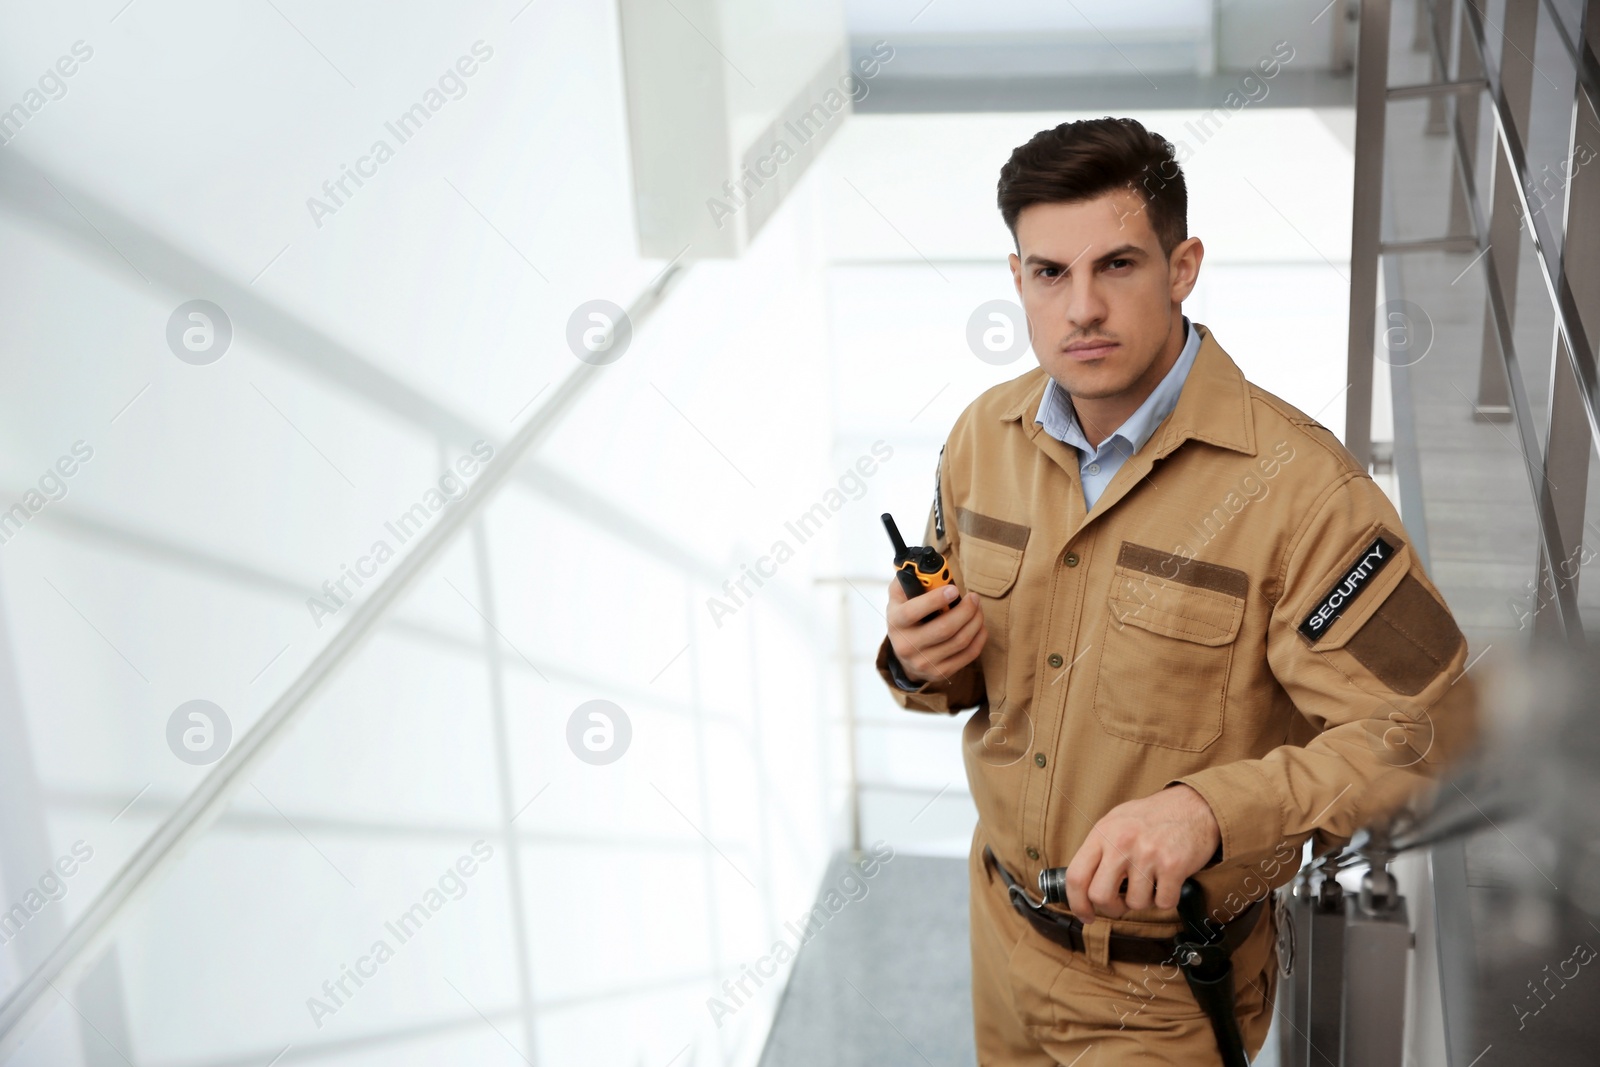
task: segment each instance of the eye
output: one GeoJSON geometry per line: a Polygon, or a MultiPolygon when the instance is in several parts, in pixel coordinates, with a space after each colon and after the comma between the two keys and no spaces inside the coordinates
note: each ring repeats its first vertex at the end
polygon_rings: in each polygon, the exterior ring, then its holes
{"type": "Polygon", "coordinates": [[[1047,267],[1040,267],[1035,272],[1036,277],[1041,276],[1056,277],[1060,268],[1052,266],[1047,267]]]}
{"type": "Polygon", "coordinates": [[[1133,260],[1120,257],[1109,262],[1107,265],[1107,270],[1115,270],[1133,266],[1133,260]]]}

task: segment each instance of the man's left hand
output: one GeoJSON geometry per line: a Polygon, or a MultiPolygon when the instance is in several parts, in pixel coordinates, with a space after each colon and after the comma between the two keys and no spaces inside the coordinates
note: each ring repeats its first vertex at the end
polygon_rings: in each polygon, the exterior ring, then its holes
{"type": "Polygon", "coordinates": [[[1178,783],[1150,796],[1118,805],[1097,822],[1069,865],[1066,880],[1070,910],[1086,924],[1098,915],[1115,919],[1131,911],[1152,907],[1176,908],[1183,882],[1211,859],[1220,843],[1220,829],[1206,800],[1190,786],[1178,783]],[[1120,888],[1124,878],[1128,884],[1125,893],[1120,888]]]}

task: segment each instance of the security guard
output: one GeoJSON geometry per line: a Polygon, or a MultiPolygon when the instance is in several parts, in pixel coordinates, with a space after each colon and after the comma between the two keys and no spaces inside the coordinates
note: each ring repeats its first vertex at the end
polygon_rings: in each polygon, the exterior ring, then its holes
{"type": "MultiPolygon", "coordinates": [[[[888,630],[876,663],[895,700],[908,709],[949,715],[976,706],[963,731],[966,770],[980,818],[970,853],[973,1002],[980,1064],[1095,1064],[1218,1063],[1214,1031],[1171,959],[1180,887],[1196,877],[1234,966],[1237,1020],[1250,1055],[1261,1049],[1270,1021],[1279,963],[1269,890],[1292,879],[1307,837],[1343,838],[1402,805],[1473,739],[1478,704],[1464,637],[1417,558],[1392,503],[1330,430],[1245,378],[1208,329],[1182,315],[1204,252],[1186,228],[1186,188],[1171,145],[1128,118],[1066,122],[1019,147],[1000,173],[999,206],[1018,248],[1009,260],[1040,367],[983,393],[959,416],[942,451],[926,539],[950,559],[960,602],[927,621],[957,590],[940,588],[911,599],[891,581],[888,630]],[[1032,890],[1042,869],[1067,867],[1068,908],[1043,904],[1032,890]]],[[[1298,359],[1293,336],[1283,338],[1282,358],[1298,359]]]]}

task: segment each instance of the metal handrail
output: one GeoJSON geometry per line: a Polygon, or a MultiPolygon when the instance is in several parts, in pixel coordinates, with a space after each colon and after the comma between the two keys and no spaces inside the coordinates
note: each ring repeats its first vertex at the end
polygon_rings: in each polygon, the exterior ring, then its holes
{"type": "Polygon", "coordinates": [[[1470,79],[1392,86],[1387,87],[1387,99],[1391,100],[1425,97],[1443,93],[1477,92],[1487,88],[1487,84],[1484,79],[1474,78],[1470,79]]]}
{"type": "Polygon", "coordinates": [[[1346,371],[1349,383],[1345,406],[1345,444],[1364,471],[1370,463],[1372,448],[1372,410],[1381,218],[1381,188],[1384,162],[1389,58],[1390,9],[1389,0],[1362,0],[1359,19],[1355,104],[1357,118],[1354,143],[1350,270],[1350,298],[1348,302],[1346,371]]]}
{"type": "Polygon", "coordinates": [[[1544,0],[1544,4],[1557,35],[1573,63],[1578,82],[1588,98],[1591,107],[1600,115],[1600,65],[1586,41],[1574,41],[1569,35],[1565,24],[1553,0],[1544,0]]]}
{"type": "MultiPolygon", "coordinates": [[[[1528,219],[1542,276],[1577,380],[1594,437],[1600,441],[1600,423],[1596,423],[1596,407],[1600,403],[1592,354],[1560,263],[1553,277],[1548,259],[1549,238],[1538,231],[1544,220],[1533,213],[1519,177],[1526,172],[1526,158],[1505,98],[1497,67],[1490,64],[1483,32],[1482,17],[1469,1],[1462,5],[1471,23],[1472,41],[1483,69],[1497,129],[1512,171],[1520,180],[1513,183],[1524,215],[1528,219]]],[[[1534,498],[1541,544],[1549,561],[1566,558],[1545,472],[1545,460],[1532,425],[1532,413],[1517,355],[1505,292],[1492,256],[1484,256],[1486,295],[1509,386],[1515,426],[1534,498]]],[[[1452,132],[1451,142],[1467,208],[1480,246],[1486,246],[1489,228],[1476,187],[1474,161],[1467,156],[1458,122],[1452,132]]],[[[1551,603],[1559,626],[1571,641],[1582,640],[1582,624],[1574,590],[1569,583],[1557,583],[1551,603]]],[[[1443,64],[1442,42],[1429,33],[1435,62],[1443,64]]]]}
{"type": "MultiPolygon", "coordinates": [[[[1600,441],[1600,376],[1597,372],[1593,353],[1561,261],[1551,262],[1554,245],[1542,212],[1534,212],[1527,191],[1519,181],[1515,185],[1519,205],[1528,222],[1542,276],[1580,391],[1593,438],[1600,441]]],[[[1494,114],[1496,130],[1513,172],[1520,178],[1527,173],[1526,151],[1520,135],[1512,121],[1498,70],[1487,51],[1482,15],[1471,2],[1462,4],[1489,88],[1488,95],[1494,114]]]]}

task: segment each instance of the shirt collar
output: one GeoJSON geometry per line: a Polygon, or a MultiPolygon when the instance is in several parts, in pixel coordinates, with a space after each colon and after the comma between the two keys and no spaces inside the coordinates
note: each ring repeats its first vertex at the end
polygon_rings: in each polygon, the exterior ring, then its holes
{"type": "MultiPolygon", "coordinates": [[[[1193,323],[1184,315],[1185,344],[1174,364],[1141,405],[1111,434],[1100,443],[1101,450],[1110,445],[1127,456],[1139,451],[1176,406],[1184,383],[1199,351],[1201,338],[1193,323]]],[[[1045,432],[1088,455],[1096,455],[1098,450],[1089,444],[1078,423],[1068,393],[1053,379],[1048,379],[1034,421],[1043,425],[1045,432]]]]}

